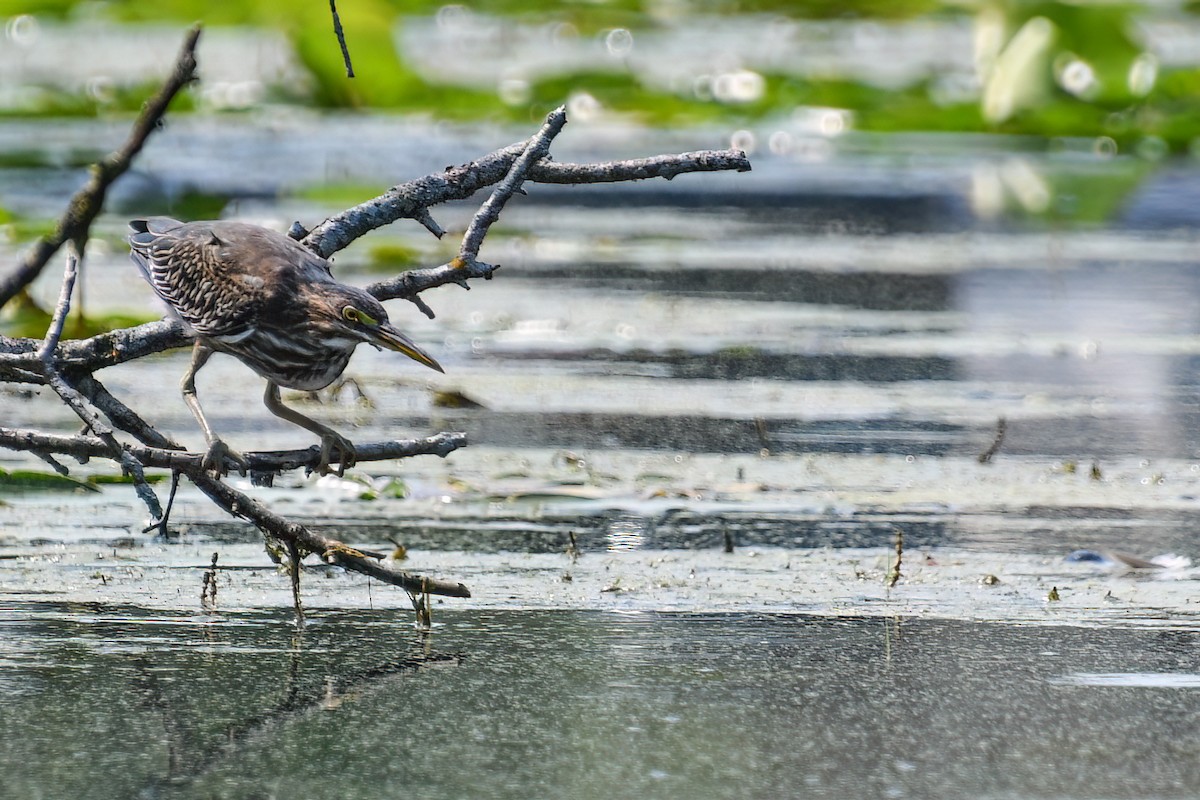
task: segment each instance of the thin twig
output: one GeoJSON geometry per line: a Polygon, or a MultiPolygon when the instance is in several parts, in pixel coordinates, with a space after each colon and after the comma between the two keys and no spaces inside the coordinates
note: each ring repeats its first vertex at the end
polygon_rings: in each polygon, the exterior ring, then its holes
{"type": "Polygon", "coordinates": [[[673,155],[662,155],[638,159],[581,164],[541,161],[529,170],[528,180],[538,183],[569,185],[635,181],[656,178],[661,178],[669,181],[680,174],[721,171],[749,172],[753,168],[745,153],[740,149],[696,151],[673,155]]]}
{"type": "Polygon", "coordinates": [[[181,476],[179,471],[173,470],[171,474],[171,482],[166,506],[161,517],[141,530],[143,534],[153,531],[157,531],[157,536],[164,540],[168,539],[170,535],[168,524],[170,515],[174,505],[181,476]]]}
{"type": "Polygon", "coordinates": [[[102,209],[108,188],[127,170],[144,145],[147,139],[158,127],[165,111],[178,92],[195,78],[196,61],[194,52],[202,29],[198,26],[189,30],[172,71],[157,94],[146,103],[133,127],[129,138],[122,147],[91,167],[91,176],[87,184],[71,198],[53,233],[42,238],[22,259],[16,270],[0,279],[0,306],[5,305],[36,278],[55,253],[68,241],[79,242],[81,253],[92,222],[102,209]]]}
{"type": "Polygon", "coordinates": [[[49,363],[53,370],[53,355],[60,341],[66,318],[69,312],[71,299],[78,268],[78,255],[73,251],[68,253],[59,299],[41,346],[38,353],[39,360],[45,365],[49,363]]]}
{"type": "Polygon", "coordinates": [[[335,34],[339,43],[348,78],[354,78],[355,76],[351,62],[350,54],[348,49],[338,11],[336,5],[336,0],[330,0],[330,6],[335,34]]]}
{"type": "Polygon", "coordinates": [[[498,183],[489,197],[478,209],[465,233],[455,265],[459,267],[474,263],[490,226],[497,221],[504,206],[525,180],[530,167],[548,154],[551,143],[567,122],[566,109],[562,105],[550,113],[539,132],[532,137],[522,154],[515,160],[503,180],[498,183]]]}
{"type": "MultiPolygon", "coordinates": [[[[403,297],[411,299],[426,289],[452,282],[469,289],[466,278],[482,278],[490,280],[498,266],[477,261],[477,256],[490,226],[495,223],[508,200],[520,190],[530,168],[548,154],[550,144],[567,122],[565,107],[559,107],[551,113],[538,133],[529,140],[521,154],[514,160],[507,173],[475,214],[463,237],[458,256],[446,264],[429,269],[408,271],[389,281],[379,282],[366,287],[367,291],[381,300],[403,297]]],[[[433,311],[421,301],[418,306],[428,317],[433,318],[433,311]]]]}
{"type": "Polygon", "coordinates": [[[87,406],[77,391],[63,380],[55,364],[55,354],[69,310],[78,268],[78,258],[72,245],[72,250],[68,252],[59,298],[54,311],[51,322],[37,354],[38,359],[41,363],[43,375],[46,381],[72,410],[80,417],[96,435],[102,437],[113,432],[87,406]]]}
{"type": "MultiPolygon", "coordinates": [[[[475,261],[459,265],[456,260],[433,268],[409,270],[391,279],[374,283],[364,287],[366,291],[382,301],[397,298],[416,299],[418,294],[428,289],[452,283],[462,284],[468,278],[480,278],[489,279],[497,266],[475,261]]],[[[432,317],[430,312],[426,314],[432,317]]]]}
{"type": "Polygon", "coordinates": [[[46,463],[58,474],[62,476],[69,476],[70,473],[68,468],[56,460],[51,454],[39,451],[33,451],[33,455],[46,463]]]}
{"type": "Polygon", "coordinates": [[[419,210],[413,218],[437,238],[440,239],[447,233],[435,220],[427,209],[419,210]]]}

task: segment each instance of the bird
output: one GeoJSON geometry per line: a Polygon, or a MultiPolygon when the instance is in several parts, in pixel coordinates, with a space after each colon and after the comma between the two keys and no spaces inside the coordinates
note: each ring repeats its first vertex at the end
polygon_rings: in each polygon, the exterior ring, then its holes
{"type": "Polygon", "coordinates": [[[196,393],[195,376],[215,351],[233,355],[267,381],[264,403],[269,412],[320,436],[319,474],[328,474],[335,460],[339,477],[356,461],[354,445],[338,432],[282,404],[280,387],[312,392],[324,388],[341,375],[356,347],[364,343],[401,353],[438,372],[444,371],[438,362],[392,324],[382,304],[365,290],[335,280],[329,262],[290,237],[260,226],[231,220],[182,222],[165,216],[130,220],[131,260],[194,341],[191,363],[181,382],[182,397],[204,432],[208,448],[201,463],[204,469],[225,474],[229,460],[244,474],[249,462],[217,435],[206,420],[196,393]]]}

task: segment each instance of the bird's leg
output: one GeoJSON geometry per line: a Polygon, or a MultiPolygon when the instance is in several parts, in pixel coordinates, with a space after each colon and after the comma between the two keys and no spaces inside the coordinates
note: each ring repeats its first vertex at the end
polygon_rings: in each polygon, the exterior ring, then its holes
{"type": "Polygon", "coordinates": [[[346,469],[354,466],[356,459],[354,447],[351,442],[332,429],[284,405],[281,400],[279,386],[272,381],[268,381],[264,401],[267,409],[276,416],[305,428],[321,437],[321,456],[317,471],[322,475],[330,473],[330,463],[335,457],[339,464],[337,471],[337,476],[343,476],[346,469]]]}
{"type": "Polygon", "coordinates": [[[226,459],[232,460],[238,467],[239,474],[245,475],[248,464],[247,460],[241,454],[229,447],[216,435],[207,421],[198,400],[195,383],[195,375],[206,363],[213,351],[196,340],[189,368],[181,382],[181,389],[184,400],[203,430],[207,444],[207,451],[202,462],[203,468],[223,475],[227,472],[226,459]]]}

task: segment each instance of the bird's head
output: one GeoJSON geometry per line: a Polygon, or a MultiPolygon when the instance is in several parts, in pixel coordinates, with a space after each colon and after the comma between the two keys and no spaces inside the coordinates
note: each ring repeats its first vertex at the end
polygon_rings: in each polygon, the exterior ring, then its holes
{"type": "Polygon", "coordinates": [[[422,364],[440,372],[445,372],[435,359],[420,348],[407,336],[389,322],[388,314],[380,302],[364,291],[340,285],[337,289],[322,298],[322,311],[327,325],[335,331],[334,335],[343,336],[353,342],[363,342],[381,349],[397,351],[422,364]]]}

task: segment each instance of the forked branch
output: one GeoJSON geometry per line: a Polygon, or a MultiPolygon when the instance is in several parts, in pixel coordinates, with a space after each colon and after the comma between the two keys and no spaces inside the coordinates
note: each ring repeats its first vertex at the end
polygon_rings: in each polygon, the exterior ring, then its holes
{"type": "MultiPolygon", "coordinates": [[[[50,386],[85,423],[88,433],[71,436],[0,427],[0,447],[35,453],[65,473],[53,455],[71,456],[83,462],[92,457],[105,457],[120,463],[157,519],[163,514],[141,471],[143,467],[158,467],[188,476],[196,486],[225,511],[248,520],[298,554],[319,553],[325,561],[419,593],[467,597],[470,592],[460,583],[434,580],[392,569],[376,554],[364,553],[280,516],[203,469],[202,454],[185,452],[176,442],[160,433],[101,384],[94,372],[191,343],[178,323],[164,320],[74,341],[59,342],[79,259],[73,252],[64,274],[63,293],[45,340],[0,337],[0,382],[50,386]],[[114,428],[133,437],[133,443],[117,440],[114,428]]],[[[496,186],[466,231],[457,258],[439,267],[410,271],[366,288],[379,299],[410,298],[432,317],[419,296],[422,291],[449,283],[467,286],[470,279],[490,279],[496,267],[477,260],[483,241],[507,202],[528,182],[579,184],[676,177],[680,173],[751,169],[745,154],[737,150],[706,151],[596,164],[559,164],[549,160],[550,143],[567,122],[565,108],[553,110],[540,130],[527,141],[505,147],[475,161],[396,186],[384,194],[326,220],[309,232],[297,226],[292,235],[326,258],[372,230],[404,218],[413,219],[440,237],[444,232],[428,211],[433,205],[469,197],[487,186],[496,186]]],[[[91,223],[102,206],[107,187],[131,164],[178,90],[195,78],[195,50],[199,28],[190,31],[172,74],[142,112],[126,145],[93,168],[92,181],[72,200],[52,236],[39,243],[8,277],[0,281],[0,305],[26,286],[64,242],[74,242],[80,255],[91,223]]],[[[441,433],[424,439],[358,444],[356,448],[358,462],[431,454],[443,456],[467,443],[464,433],[441,433]]],[[[260,476],[319,465],[320,453],[316,446],[302,450],[246,453],[250,471],[260,476]]]]}

